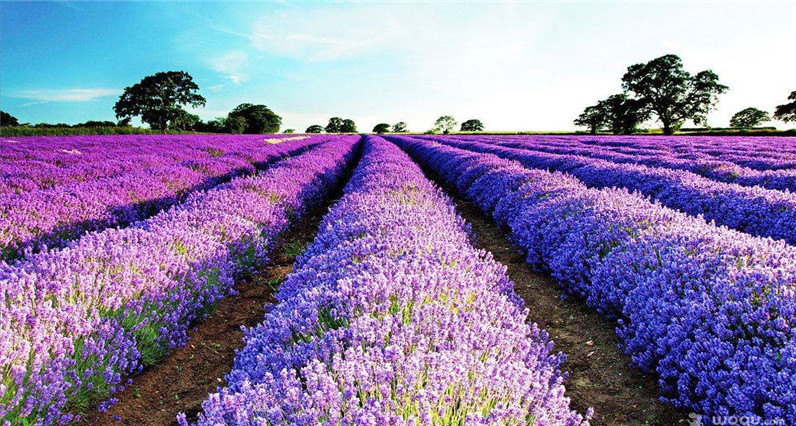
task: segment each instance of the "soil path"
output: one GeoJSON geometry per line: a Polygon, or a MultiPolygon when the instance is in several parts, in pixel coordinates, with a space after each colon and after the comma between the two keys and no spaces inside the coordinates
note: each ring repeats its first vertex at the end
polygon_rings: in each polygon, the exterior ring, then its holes
{"type": "Polygon", "coordinates": [[[515,284],[515,289],[530,310],[529,320],[547,330],[554,342],[556,350],[566,353],[568,358],[563,368],[570,373],[566,382],[567,394],[571,399],[572,408],[582,413],[590,406],[596,408],[592,425],[670,425],[687,424],[688,413],[680,412],[670,405],[658,401],[658,388],[656,379],[632,366],[630,358],[619,349],[614,323],[602,317],[580,300],[562,300],[563,293],[554,279],[547,275],[534,272],[525,262],[524,258],[507,240],[506,233],[472,203],[459,199],[455,199],[459,214],[471,224],[476,235],[476,247],[492,252],[496,260],[508,267],[508,274],[515,284]]]}
{"type": "Polygon", "coordinates": [[[222,299],[210,317],[199,323],[189,333],[188,345],[177,349],[156,364],[135,377],[131,385],[115,396],[119,401],[103,413],[91,413],[83,423],[93,425],[175,425],[178,412],[186,412],[190,421],[195,418],[208,394],[225,384],[224,376],[231,370],[236,349],[243,347],[241,325],[250,327],[262,322],[265,313],[264,304],[276,302],[273,296],[274,291],[292,269],[294,259],[314,237],[321,219],[331,203],[307,216],[285,233],[271,257],[272,264],[264,267],[249,279],[238,283],[236,288],[240,294],[222,299]]]}

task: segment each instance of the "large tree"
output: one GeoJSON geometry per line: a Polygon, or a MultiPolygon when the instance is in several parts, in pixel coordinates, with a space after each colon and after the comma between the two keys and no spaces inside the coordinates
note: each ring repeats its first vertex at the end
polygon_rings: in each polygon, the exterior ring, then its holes
{"type": "Polygon", "coordinates": [[[682,61],[678,56],[670,54],[652,60],[648,62],[631,65],[622,78],[624,90],[631,92],[653,112],[662,124],[664,134],[671,135],[685,120],[691,120],[696,124],[705,124],[707,115],[715,106],[718,101],[718,95],[726,92],[728,87],[719,83],[717,74],[710,70],[706,70],[693,75],[683,69],[682,61]]]}
{"type": "Polygon", "coordinates": [[[438,118],[435,123],[434,131],[441,131],[445,134],[449,134],[451,130],[455,128],[457,124],[456,120],[452,116],[446,115],[438,118]]]}
{"type": "Polygon", "coordinates": [[[188,73],[181,71],[171,71],[167,72],[160,72],[153,75],[144,77],[141,82],[126,88],[113,108],[118,119],[140,116],[142,121],[150,125],[153,129],[162,130],[167,129],[172,122],[183,114],[183,106],[199,107],[205,105],[206,99],[197,93],[199,88],[188,73]]]}
{"type": "Polygon", "coordinates": [[[478,132],[484,130],[484,125],[480,120],[476,119],[469,119],[461,124],[461,131],[472,132],[478,132]]]}
{"type": "Polygon", "coordinates": [[[401,121],[393,125],[392,130],[393,133],[403,133],[408,132],[408,124],[405,122],[401,121]]]}
{"type": "Polygon", "coordinates": [[[746,129],[755,127],[764,122],[772,120],[767,112],[753,107],[749,107],[738,112],[733,115],[730,121],[730,126],[734,128],[739,128],[746,129]]]}
{"type": "Polygon", "coordinates": [[[629,98],[626,94],[615,94],[597,104],[604,111],[605,123],[611,130],[615,134],[631,134],[635,132],[639,124],[640,124],[649,117],[649,111],[645,106],[643,101],[629,98]]]}
{"type": "Polygon", "coordinates": [[[0,110],[0,126],[18,126],[19,122],[17,118],[6,112],[0,110]]]}
{"type": "Polygon", "coordinates": [[[305,133],[322,133],[324,130],[323,126],[317,125],[310,125],[305,131],[305,133]]]}
{"type": "Polygon", "coordinates": [[[340,129],[340,133],[356,133],[357,131],[356,125],[354,121],[351,119],[344,119],[341,123],[340,129]]]}
{"type": "Polygon", "coordinates": [[[787,99],[792,101],[792,102],[777,106],[775,110],[774,117],[776,119],[785,122],[796,122],[796,91],[792,91],[787,99]]]}
{"type": "Polygon", "coordinates": [[[596,134],[598,130],[602,129],[604,127],[607,120],[606,113],[602,105],[599,102],[598,104],[586,107],[584,111],[574,120],[574,125],[582,127],[588,127],[590,134],[596,134]]]}
{"type": "Polygon", "coordinates": [[[376,133],[381,134],[386,133],[390,131],[390,125],[386,123],[379,123],[373,128],[373,132],[376,133]]]}
{"type": "Polygon", "coordinates": [[[236,120],[241,117],[244,120],[243,133],[251,134],[278,133],[283,120],[265,105],[245,103],[239,105],[228,114],[228,120],[236,120]]]}
{"type": "Polygon", "coordinates": [[[343,121],[343,119],[339,117],[331,117],[325,129],[326,133],[340,133],[343,121]]]}

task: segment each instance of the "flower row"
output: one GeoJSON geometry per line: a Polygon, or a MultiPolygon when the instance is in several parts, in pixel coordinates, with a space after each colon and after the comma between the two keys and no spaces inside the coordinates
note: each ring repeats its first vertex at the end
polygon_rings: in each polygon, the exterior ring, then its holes
{"type": "Polygon", "coordinates": [[[527,315],[501,265],[469,244],[469,228],[457,215],[451,201],[425,178],[420,170],[399,148],[375,136],[367,139],[363,156],[342,198],[323,219],[318,236],[296,262],[294,271],[281,286],[276,304],[257,327],[245,330],[246,347],[238,352],[227,386],[204,401],[199,425],[321,424],[544,424],[571,425],[587,423],[582,416],[570,410],[562,383],[564,376],[559,370],[563,355],[554,354],[546,333],[525,321],[527,315]]]}
{"type": "Polygon", "coordinates": [[[0,265],[0,418],[13,424],[25,419],[30,423],[45,424],[70,420],[73,412],[114,392],[126,376],[156,361],[173,347],[184,344],[188,325],[208,312],[216,301],[233,291],[234,277],[267,260],[267,254],[278,234],[285,230],[292,219],[302,215],[308,207],[321,202],[336,185],[353,157],[359,138],[343,136],[325,142],[300,155],[278,163],[260,175],[237,178],[210,191],[193,193],[185,202],[125,229],[112,229],[86,235],[65,249],[37,254],[14,265],[0,265]]]}
{"type": "Polygon", "coordinates": [[[256,145],[238,144],[233,151],[227,146],[228,152],[217,156],[199,157],[146,170],[135,169],[109,177],[61,185],[46,189],[0,196],[0,260],[11,260],[23,257],[25,253],[39,251],[46,247],[60,247],[84,233],[127,224],[146,218],[171,205],[178,203],[193,191],[210,188],[235,176],[254,172],[256,167],[261,167],[286,155],[293,154],[319,141],[315,138],[270,145],[260,140],[256,145]]]}
{"type": "Polygon", "coordinates": [[[473,141],[467,142],[444,139],[445,143],[475,151],[495,154],[503,158],[515,160],[530,168],[549,169],[566,173],[579,179],[588,186],[598,188],[617,187],[639,192],[671,208],[753,235],[783,240],[790,244],[796,244],[796,193],[767,190],[759,187],[744,187],[739,185],[718,182],[684,171],[629,164],[620,164],[580,156],[551,154],[526,149],[510,148],[473,141]]]}
{"type": "Polygon", "coordinates": [[[749,236],[651,203],[642,197],[620,189],[589,189],[571,176],[526,168],[522,164],[490,155],[406,137],[391,138],[458,191],[469,198],[511,231],[512,240],[527,254],[527,262],[551,273],[568,292],[583,297],[596,310],[619,319],[617,330],[626,351],[643,370],[657,372],[663,398],[683,408],[710,415],[740,415],[796,424],[796,303],[793,292],[796,281],[796,249],[781,242],[749,236]]]}

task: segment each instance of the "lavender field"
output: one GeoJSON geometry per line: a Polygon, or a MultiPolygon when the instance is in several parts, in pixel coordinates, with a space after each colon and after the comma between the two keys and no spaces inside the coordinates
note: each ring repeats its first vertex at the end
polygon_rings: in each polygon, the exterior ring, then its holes
{"type": "Polygon", "coordinates": [[[796,424],[796,137],[762,137],[547,135],[345,135],[201,135],[197,134],[0,138],[0,417],[2,425],[103,424],[102,411],[118,422],[150,402],[179,424],[222,425],[305,424],[527,424],[531,425],[666,424],[699,416],[703,423],[796,424]],[[228,351],[231,363],[209,387],[198,387],[199,402],[142,391],[148,382],[197,381],[208,369],[170,368],[183,347],[196,352],[228,351]],[[244,283],[256,283],[287,252],[294,252],[283,278],[272,282],[252,322],[217,316],[217,307],[238,296],[244,283]],[[573,316],[568,307],[581,305],[588,321],[612,337],[596,345],[586,331],[567,338],[588,349],[571,364],[557,323],[573,316]],[[520,262],[507,266],[483,246],[466,215],[480,214],[520,262]],[[190,336],[214,320],[245,331],[227,347],[212,347],[190,336]],[[529,309],[538,294],[528,293],[518,269],[562,293],[548,301],[567,311],[529,309]],[[621,393],[631,404],[661,404],[667,415],[623,413],[603,401],[621,393]],[[618,382],[605,386],[596,381],[620,371],[637,375],[651,393],[650,399],[618,382]],[[581,372],[580,362],[596,362],[610,352],[625,370],[581,372]],[[298,231],[310,242],[296,247],[285,242],[298,231]]]}

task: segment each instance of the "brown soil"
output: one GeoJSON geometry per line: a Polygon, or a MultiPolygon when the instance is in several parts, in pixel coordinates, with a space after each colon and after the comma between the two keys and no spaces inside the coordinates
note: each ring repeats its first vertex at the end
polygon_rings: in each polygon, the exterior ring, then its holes
{"type": "Polygon", "coordinates": [[[524,257],[507,241],[506,233],[471,203],[457,198],[456,203],[460,215],[471,224],[476,235],[476,247],[492,252],[496,260],[508,267],[508,274],[515,284],[515,289],[530,310],[529,320],[547,330],[555,344],[555,350],[564,352],[568,357],[563,369],[569,372],[569,377],[565,384],[572,408],[583,414],[588,407],[594,407],[595,414],[592,425],[674,425],[685,423],[688,415],[657,399],[659,391],[655,377],[645,374],[631,365],[631,359],[618,348],[619,340],[614,331],[616,325],[591,309],[581,300],[562,300],[563,293],[554,279],[547,275],[534,272],[525,262],[524,257]]]}
{"type": "Polygon", "coordinates": [[[119,401],[104,413],[91,413],[83,423],[93,425],[117,424],[130,425],[175,425],[178,412],[186,413],[190,421],[195,418],[208,394],[225,384],[225,376],[232,368],[235,350],[243,346],[241,326],[251,327],[263,321],[264,315],[264,304],[276,302],[272,294],[279,284],[292,269],[293,260],[314,237],[324,210],[309,214],[286,233],[271,256],[272,264],[265,266],[250,279],[240,282],[236,288],[240,294],[224,298],[210,316],[189,331],[189,340],[187,345],[174,351],[156,364],[135,377],[132,384],[115,396],[119,401]]]}

